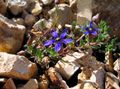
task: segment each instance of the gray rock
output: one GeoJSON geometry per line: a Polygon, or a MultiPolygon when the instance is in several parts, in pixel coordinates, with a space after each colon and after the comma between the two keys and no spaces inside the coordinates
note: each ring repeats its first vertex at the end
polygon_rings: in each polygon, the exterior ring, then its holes
{"type": "Polygon", "coordinates": [[[14,53],[18,51],[21,47],[22,44],[25,31],[25,27],[23,25],[19,25],[8,19],[2,15],[0,15],[0,52],[7,52],[14,53]]]}
{"type": "Polygon", "coordinates": [[[5,14],[7,9],[7,7],[6,3],[2,0],[0,0],[0,12],[1,14],[5,14]]]}
{"type": "Polygon", "coordinates": [[[34,15],[30,14],[27,14],[25,17],[25,24],[29,26],[31,26],[35,23],[36,19],[34,15]]]}
{"type": "Polygon", "coordinates": [[[9,8],[12,14],[17,15],[23,11],[25,7],[26,9],[27,5],[27,1],[25,0],[6,0],[7,5],[8,3],[8,8],[9,8]]]}
{"type": "Polygon", "coordinates": [[[52,22],[58,25],[62,25],[62,26],[68,23],[68,24],[72,22],[73,20],[74,22],[74,15],[70,7],[68,6],[70,5],[64,4],[57,4],[59,5],[55,7],[48,12],[50,16],[50,18],[54,21],[52,22]]]}
{"type": "Polygon", "coordinates": [[[90,78],[91,81],[97,83],[100,88],[100,89],[104,89],[105,87],[105,82],[104,84],[105,78],[105,70],[101,68],[97,70],[95,70],[92,72],[92,76],[90,78]]]}
{"type": "Polygon", "coordinates": [[[37,67],[35,63],[30,62],[28,59],[23,56],[16,55],[10,54],[4,52],[0,52],[0,67],[1,65],[0,70],[0,76],[3,76],[13,78],[24,80],[27,80],[31,78],[37,71],[37,67]]]}

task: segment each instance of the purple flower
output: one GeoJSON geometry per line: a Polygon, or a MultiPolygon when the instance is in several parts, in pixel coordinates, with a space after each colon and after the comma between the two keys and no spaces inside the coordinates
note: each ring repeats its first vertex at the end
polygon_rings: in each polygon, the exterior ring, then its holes
{"type": "Polygon", "coordinates": [[[84,34],[87,35],[95,35],[93,36],[97,35],[97,30],[98,32],[99,28],[95,28],[94,25],[94,24],[95,23],[91,22],[85,27],[83,27],[84,34]]]}
{"type": "Polygon", "coordinates": [[[73,41],[71,38],[66,38],[67,32],[67,30],[65,28],[61,33],[59,36],[58,34],[54,29],[51,33],[52,37],[52,39],[48,40],[43,43],[45,47],[46,46],[49,46],[54,44],[54,46],[55,44],[54,49],[56,52],[60,51],[63,44],[67,44],[73,41]]]}

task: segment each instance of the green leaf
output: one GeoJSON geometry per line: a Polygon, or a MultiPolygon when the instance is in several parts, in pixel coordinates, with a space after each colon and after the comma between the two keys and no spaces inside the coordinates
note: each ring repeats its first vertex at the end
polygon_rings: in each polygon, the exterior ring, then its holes
{"type": "Polygon", "coordinates": [[[57,52],[56,52],[51,48],[46,48],[47,54],[48,52],[51,57],[55,57],[58,56],[57,52]]]}
{"type": "Polygon", "coordinates": [[[27,49],[29,53],[32,53],[33,49],[33,46],[27,46],[27,49]]]}
{"type": "Polygon", "coordinates": [[[36,51],[35,55],[40,62],[43,57],[43,54],[41,50],[40,49],[36,49],[36,51]]]}

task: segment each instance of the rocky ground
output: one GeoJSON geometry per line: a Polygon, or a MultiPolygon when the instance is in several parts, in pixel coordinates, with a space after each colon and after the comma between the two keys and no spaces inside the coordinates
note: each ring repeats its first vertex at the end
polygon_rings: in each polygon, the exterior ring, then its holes
{"type": "Polygon", "coordinates": [[[111,33],[119,37],[120,31],[119,32],[120,26],[120,0],[63,0],[0,0],[0,89],[120,89],[120,54],[114,61],[113,70],[111,71],[108,64],[102,61],[98,61],[99,56],[97,57],[91,55],[91,50],[87,52],[73,52],[72,54],[68,54],[64,55],[63,60],[58,60],[54,66],[47,66],[51,64],[48,57],[43,57],[43,65],[48,68],[44,70],[46,71],[41,70],[41,66],[33,60],[30,59],[28,54],[26,57],[24,47],[27,41],[30,36],[28,34],[32,31],[38,36],[47,29],[54,27],[62,28],[62,26],[69,26],[65,24],[71,24],[75,20],[79,26],[94,19],[97,24],[101,19],[106,20],[109,24],[112,29],[111,33]],[[94,16],[99,16],[96,18],[91,18],[94,16]]]}

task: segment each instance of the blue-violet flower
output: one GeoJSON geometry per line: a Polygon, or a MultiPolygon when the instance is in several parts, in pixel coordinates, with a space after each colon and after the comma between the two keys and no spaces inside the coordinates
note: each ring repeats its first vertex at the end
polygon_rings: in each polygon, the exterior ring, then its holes
{"type": "Polygon", "coordinates": [[[84,34],[87,35],[92,35],[96,36],[97,34],[97,30],[98,32],[99,28],[95,28],[94,25],[93,21],[92,23],[91,21],[87,26],[83,27],[84,34]]]}
{"type": "Polygon", "coordinates": [[[52,39],[48,40],[43,43],[45,47],[46,46],[49,46],[54,44],[55,46],[54,45],[54,50],[55,52],[59,52],[60,51],[63,44],[67,44],[73,41],[71,38],[66,38],[67,34],[67,30],[65,28],[61,33],[59,36],[58,33],[54,30],[51,31],[52,39]]]}

